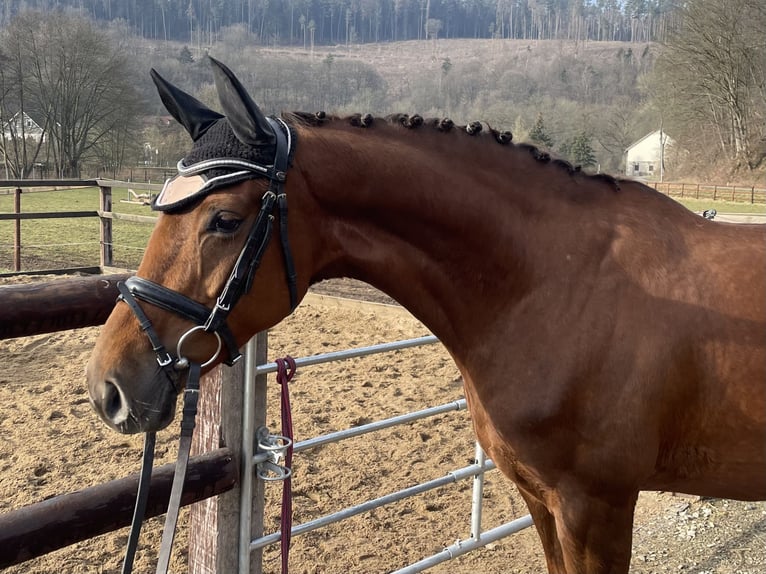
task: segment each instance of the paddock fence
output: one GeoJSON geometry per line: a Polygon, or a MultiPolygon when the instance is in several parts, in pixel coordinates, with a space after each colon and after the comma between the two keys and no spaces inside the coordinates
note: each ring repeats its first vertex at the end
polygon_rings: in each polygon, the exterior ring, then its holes
{"type": "MultiPolygon", "coordinates": [[[[114,203],[146,205],[163,186],[159,183],[148,183],[102,179],[63,179],[59,180],[0,180],[0,196],[13,195],[13,211],[0,213],[0,224],[11,221],[14,229],[8,242],[0,237],[0,276],[24,272],[30,274],[72,273],[77,272],[98,273],[105,269],[115,268],[124,270],[136,268],[148,237],[148,225],[155,224],[156,218],[152,215],[114,211],[114,203]],[[26,194],[55,191],[63,194],[85,187],[99,187],[99,209],[26,212],[22,210],[22,196],[26,194]],[[44,246],[22,241],[22,222],[38,220],[83,220],[98,219],[98,228],[85,238],[82,233],[61,233],[55,242],[43,241],[44,246]],[[68,263],[83,258],[82,264],[78,267],[38,268],[25,264],[22,254],[45,248],[56,248],[68,263]],[[126,226],[137,225],[147,226],[147,232],[131,243],[114,230],[115,224],[126,226]],[[116,189],[121,190],[119,198],[114,194],[116,189]],[[87,252],[87,256],[80,257],[80,252],[87,252]],[[12,255],[6,259],[5,250],[12,255]]],[[[674,198],[733,202],[743,204],[766,204],[766,188],[693,183],[647,182],[655,190],[674,198]]],[[[157,178],[157,182],[174,174],[164,170],[155,170],[152,177],[147,173],[148,179],[157,178]]]]}
{"type": "MultiPolygon", "coordinates": [[[[114,222],[119,221],[131,224],[153,225],[156,221],[156,216],[115,212],[113,208],[114,199],[113,188],[125,188],[128,195],[116,201],[143,205],[148,204],[152,197],[162,189],[162,185],[99,179],[64,179],[60,180],[0,180],[0,187],[7,188],[0,193],[13,196],[13,212],[0,213],[0,222],[13,221],[12,243],[1,245],[9,247],[12,254],[7,273],[0,273],[0,276],[17,274],[23,271],[29,274],[99,273],[103,270],[115,267],[115,243],[114,222]],[[82,210],[22,211],[22,196],[31,193],[54,192],[64,194],[90,187],[97,187],[99,191],[99,209],[82,210]],[[68,220],[98,219],[98,237],[87,238],[87,232],[76,233],[61,226],[62,231],[54,242],[46,241],[44,245],[36,245],[23,242],[21,221],[50,220],[68,220]],[[92,264],[51,269],[30,269],[23,263],[22,252],[48,247],[71,248],[63,251],[68,258],[88,260],[92,264]],[[91,244],[99,246],[90,255],[81,257],[79,252],[87,252],[91,244]]],[[[122,269],[136,268],[138,257],[121,256],[122,269]]],[[[122,245],[121,250],[133,249],[139,257],[145,247],[145,240],[138,245],[122,245]]],[[[0,269],[6,264],[0,262],[0,269]]]]}
{"type": "MultiPolygon", "coordinates": [[[[244,359],[231,368],[220,367],[207,374],[203,383],[193,456],[184,491],[183,505],[195,503],[190,516],[189,572],[256,574],[263,573],[263,548],[280,541],[282,532],[264,532],[265,476],[269,469],[279,471],[279,451],[284,445],[266,430],[266,388],[268,375],[276,370],[276,364],[266,361],[268,337],[262,332],[247,344],[244,359]]],[[[135,475],[59,496],[0,515],[0,568],[16,564],[57,549],[129,525],[138,479],[135,475]]],[[[0,338],[4,339],[100,324],[113,308],[117,293],[116,284],[127,274],[60,279],[46,284],[0,286],[0,338]],[[19,307],[22,300],[27,302],[26,310],[19,307]]],[[[419,572],[512,534],[533,524],[529,515],[487,530],[481,530],[483,475],[495,468],[477,444],[473,463],[426,482],[349,507],[292,528],[295,537],[357,515],[461,480],[473,480],[471,516],[467,518],[468,537],[429,557],[395,571],[399,574],[419,572]]],[[[457,400],[302,441],[293,446],[297,455],[330,443],[466,408],[465,399],[457,400]]],[[[314,365],[437,343],[432,336],[299,358],[295,360],[301,371],[314,365]]],[[[172,472],[171,464],[154,470],[148,515],[153,516],[166,512],[172,472]]]]}
{"type": "Polygon", "coordinates": [[[646,182],[647,185],[668,196],[676,198],[689,199],[733,202],[751,204],[766,204],[766,188],[760,188],[753,186],[743,186],[708,184],[667,182],[646,182]]]}

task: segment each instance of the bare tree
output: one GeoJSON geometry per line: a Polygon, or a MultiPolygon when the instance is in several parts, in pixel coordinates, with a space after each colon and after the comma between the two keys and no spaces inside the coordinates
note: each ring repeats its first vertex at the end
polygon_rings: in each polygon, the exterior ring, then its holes
{"type": "Polygon", "coordinates": [[[84,161],[108,157],[118,162],[128,140],[134,135],[141,101],[135,88],[130,63],[122,50],[108,36],[94,28],[89,20],[56,12],[51,13],[27,12],[19,15],[12,21],[5,39],[5,53],[18,53],[19,77],[24,87],[19,106],[34,110],[45,122],[52,161],[59,176],[78,177],[84,161]]]}
{"type": "Polygon", "coordinates": [[[31,173],[46,140],[47,125],[44,114],[34,108],[24,95],[30,90],[30,86],[24,74],[24,70],[28,66],[27,51],[22,46],[25,38],[13,38],[12,33],[5,33],[0,40],[0,150],[3,160],[5,177],[25,178],[31,173]],[[33,121],[35,129],[31,129],[33,121]]]}
{"type": "Polygon", "coordinates": [[[766,7],[762,0],[699,0],[686,4],[683,13],[683,25],[677,34],[672,37],[658,61],[655,78],[666,117],[676,131],[686,134],[688,145],[693,147],[695,138],[709,145],[716,141],[716,147],[732,161],[735,168],[744,167],[752,168],[763,157],[762,150],[756,152],[757,144],[764,136],[764,98],[766,94],[766,42],[763,32],[766,28],[766,7]]]}

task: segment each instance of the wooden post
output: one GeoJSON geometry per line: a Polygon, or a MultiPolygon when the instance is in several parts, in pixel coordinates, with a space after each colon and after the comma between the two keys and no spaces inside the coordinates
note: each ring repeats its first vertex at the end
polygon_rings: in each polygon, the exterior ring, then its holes
{"type": "MultiPolygon", "coordinates": [[[[16,219],[14,223],[14,271],[17,272],[21,271],[21,219],[16,219]]],[[[14,213],[17,215],[21,213],[21,195],[22,191],[21,188],[16,188],[14,194],[14,213]]]]}
{"type": "MultiPolygon", "coordinates": [[[[100,240],[101,246],[100,263],[102,270],[106,267],[113,266],[113,245],[112,220],[101,216],[100,221],[100,240]]],[[[103,212],[112,212],[112,187],[100,186],[100,210],[103,212]]]]}
{"type": "MultiPolygon", "coordinates": [[[[232,367],[219,366],[204,377],[201,384],[200,403],[191,453],[198,454],[225,446],[234,454],[237,468],[241,470],[242,422],[245,366],[243,359],[232,367]]],[[[238,570],[238,561],[240,498],[239,482],[230,492],[194,505],[191,510],[188,561],[190,574],[235,574],[238,570]]],[[[262,481],[255,481],[253,489],[252,538],[263,532],[264,487],[262,481]]],[[[253,431],[266,423],[266,375],[259,375],[256,379],[255,425],[253,431]]],[[[256,335],[256,364],[265,363],[268,349],[266,332],[256,335]]],[[[251,573],[261,574],[260,552],[251,554],[251,573]]]]}
{"type": "MultiPolygon", "coordinates": [[[[244,377],[244,368],[241,361],[232,367],[218,366],[201,380],[199,409],[192,447],[192,454],[197,455],[221,447],[224,443],[234,455],[236,467],[240,469],[241,414],[242,388],[244,377]]],[[[239,506],[239,485],[236,485],[229,493],[193,505],[191,509],[188,562],[189,574],[212,574],[236,572],[239,506]]]]}
{"type": "Polygon", "coordinates": [[[754,186],[751,187],[751,192],[750,203],[753,204],[754,204],[754,186]]]}

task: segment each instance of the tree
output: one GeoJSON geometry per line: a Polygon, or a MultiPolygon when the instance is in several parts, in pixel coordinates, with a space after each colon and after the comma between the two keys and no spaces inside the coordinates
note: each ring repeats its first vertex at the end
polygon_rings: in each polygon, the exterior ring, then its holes
{"type": "Polygon", "coordinates": [[[192,54],[188,46],[184,45],[179,54],[178,59],[180,63],[185,64],[190,64],[194,63],[194,59],[192,54]]]}
{"type": "Polygon", "coordinates": [[[424,30],[428,39],[437,39],[438,35],[442,28],[443,24],[441,19],[430,18],[426,21],[424,30]]]}
{"type": "Polygon", "coordinates": [[[59,176],[79,177],[83,160],[109,158],[110,164],[119,163],[138,126],[137,119],[141,102],[136,90],[129,60],[119,43],[94,27],[89,20],[61,13],[24,12],[11,22],[2,40],[2,52],[18,55],[20,84],[25,87],[18,102],[19,109],[34,111],[44,122],[50,148],[49,153],[59,176]]]}
{"type": "Polygon", "coordinates": [[[589,124],[596,142],[606,153],[602,160],[604,171],[624,171],[625,150],[640,137],[656,129],[657,115],[651,107],[637,105],[636,101],[628,97],[621,97],[616,99],[615,103],[595,116],[589,124]]]}
{"type": "Polygon", "coordinates": [[[536,144],[549,149],[553,147],[553,140],[546,130],[542,113],[538,113],[537,118],[533,127],[529,134],[529,139],[536,144]]]}
{"type": "Polygon", "coordinates": [[[736,168],[746,166],[752,169],[763,157],[763,150],[758,150],[757,142],[766,135],[763,104],[766,99],[766,44],[763,40],[763,32],[766,28],[766,6],[762,0],[698,0],[685,4],[682,12],[684,24],[670,39],[655,68],[655,92],[660,99],[660,106],[673,132],[682,135],[684,147],[693,149],[696,143],[704,140],[704,145],[724,153],[736,168]]]}
{"type": "Polygon", "coordinates": [[[47,139],[47,123],[42,122],[40,110],[33,109],[26,96],[31,88],[30,83],[24,74],[27,63],[26,52],[18,46],[5,46],[0,43],[0,151],[2,155],[5,177],[25,178],[30,175],[47,139]],[[31,113],[42,125],[36,123],[36,128],[41,129],[41,133],[30,133],[32,120],[31,113]]]}
{"type": "Polygon", "coordinates": [[[597,162],[591,141],[591,136],[585,132],[581,132],[560,147],[560,153],[571,160],[575,164],[584,167],[589,167],[596,166],[597,162]]]}

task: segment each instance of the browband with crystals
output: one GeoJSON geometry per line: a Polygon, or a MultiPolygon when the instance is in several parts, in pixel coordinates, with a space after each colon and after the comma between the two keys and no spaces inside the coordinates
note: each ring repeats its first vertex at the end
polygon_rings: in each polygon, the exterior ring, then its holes
{"type": "Polygon", "coordinates": [[[230,163],[225,160],[219,159],[200,162],[191,166],[182,166],[182,159],[178,165],[179,174],[166,181],[161,192],[157,195],[152,204],[152,209],[158,211],[168,211],[181,208],[202,198],[215,189],[240,182],[255,177],[261,177],[266,174],[263,166],[251,164],[247,170],[241,170],[242,163],[250,163],[239,160],[234,160],[230,163]],[[228,168],[240,168],[236,171],[212,177],[206,176],[204,172],[214,169],[226,169],[228,168]]]}

